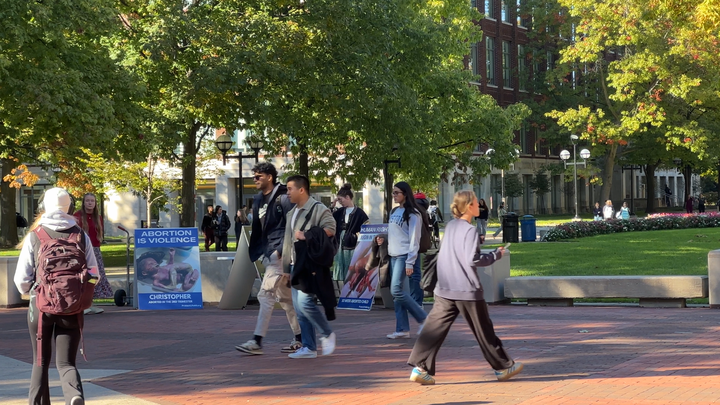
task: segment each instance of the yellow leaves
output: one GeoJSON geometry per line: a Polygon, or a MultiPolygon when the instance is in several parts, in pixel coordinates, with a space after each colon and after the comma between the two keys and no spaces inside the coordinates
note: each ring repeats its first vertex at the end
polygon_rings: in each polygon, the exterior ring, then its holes
{"type": "Polygon", "coordinates": [[[38,176],[30,171],[25,164],[21,164],[17,167],[12,169],[10,174],[6,175],[2,180],[9,183],[10,187],[19,189],[22,185],[31,186],[35,184],[39,180],[39,176],[38,176]]]}

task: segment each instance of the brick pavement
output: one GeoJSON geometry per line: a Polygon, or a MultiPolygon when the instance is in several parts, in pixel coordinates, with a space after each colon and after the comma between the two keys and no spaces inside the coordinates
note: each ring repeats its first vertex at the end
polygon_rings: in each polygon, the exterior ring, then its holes
{"type": "MultiPolygon", "coordinates": [[[[411,369],[405,364],[414,340],[392,341],[383,337],[394,329],[394,312],[380,309],[369,312],[340,311],[338,320],[332,323],[338,335],[338,347],[335,355],[311,360],[291,360],[278,351],[291,337],[284,314],[276,310],[268,337],[264,340],[265,356],[247,356],[234,351],[233,346],[250,338],[254,329],[256,306],[244,311],[222,311],[212,307],[199,311],[144,312],[106,306],[106,314],[86,317],[85,343],[90,363],[79,362],[81,368],[128,370],[132,371],[91,380],[98,386],[158,404],[379,404],[398,405],[439,404],[460,405],[497,404],[708,404],[720,401],[720,312],[708,309],[656,309],[632,307],[589,307],[553,308],[514,306],[492,306],[490,310],[495,326],[510,354],[526,364],[525,371],[516,379],[502,383],[496,381],[464,321],[458,320],[440,354],[436,386],[423,387],[407,381],[411,369]]],[[[0,310],[0,355],[26,362],[31,360],[23,309],[0,310]]],[[[88,403],[104,404],[102,397],[88,403]]]]}

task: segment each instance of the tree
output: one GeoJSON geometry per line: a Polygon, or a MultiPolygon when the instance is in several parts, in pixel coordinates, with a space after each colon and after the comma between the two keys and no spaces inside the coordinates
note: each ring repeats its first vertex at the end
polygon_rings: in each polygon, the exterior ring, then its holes
{"type": "Polygon", "coordinates": [[[90,171],[89,177],[97,184],[103,185],[97,189],[105,194],[109,191],[122,192],[130,192],[146,200],[146,225],[150,227],[153,209],[166,205],[169,200],[168,193],[178,189],[177,185],[179,174],[177,170],[167,166],[166,162],[160,161],[157,154],[151,151],[143,162],[128,162],[109,160],[105,158],[102,153],[94,153],[85,149],[88,158],[82,159],[90,171]]]}
{"type": "MultiPolygon", "coordinates": [[[[514,203],[513,205],[514,198],[521,197],[524,193],[524,185],[518,173],[509,173],[504,175],[504,190],[505,194],[502,198],[507,198],[508,206],[508,212],[512,212],[514,209],[514,203]]],[[[502,195],[502,183],[495,186],[494,192],[502,195]]]]}
{"type": "Polygon", "coordinates": [[[535,195],[537,195],[539,208],[541,213],[546,213],[545,204],[544,199],[546,194],[551,191],[550,187],[550,183],[547,174],[547,168],[541,167],[535,171],[534,175],[530,181],[529,186],[535,195]]]}
{"type": "MultiPolygon", "coordinates": [[[[106,40],[121,28],[112,2],[105,0],[61,0],[48,2],[9,0],[0,9],[0,107],[0,160],[3,178],[8,178],[20,163],[37,162],[48,165],[57,164],[62,159],[72,160],[77,154],[81,145],[96,150],[114,151],[132,143],[136,109],[132,100],[142,92],[134,78],[117,64],[106,47],[106,40]]],[[[18,243],[14,225],[16,190],[5,180],[0,187],[2,214],[0,225],[0,246],[10,246],[18,243]]]]}

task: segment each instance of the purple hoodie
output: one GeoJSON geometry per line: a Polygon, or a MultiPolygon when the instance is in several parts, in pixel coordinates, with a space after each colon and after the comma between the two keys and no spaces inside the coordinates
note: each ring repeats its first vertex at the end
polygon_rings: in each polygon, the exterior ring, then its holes
{"type": "Polygon", "coordinates": [[[498,259],[496,252],[484,254],[480,252],[480,245],[477,230],[467,221],[460,219],[456,219],[449,222],[445,228],[437,264],[437,283],[433,294],[446,299],[462,301],[476,301],[483,300],[483,289],[476,272],[476,266],[489,266],[498,259]]]}

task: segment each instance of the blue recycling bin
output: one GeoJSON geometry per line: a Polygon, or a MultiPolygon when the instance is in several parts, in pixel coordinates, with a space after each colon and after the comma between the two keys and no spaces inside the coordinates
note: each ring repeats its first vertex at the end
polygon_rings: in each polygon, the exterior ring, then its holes
{"type": "Polygon", "coordinates": [[[520,220],[521,226],[522,242],[532,241],[536,241],[536,218],[530,215],[524,215],[520,220]]]}

